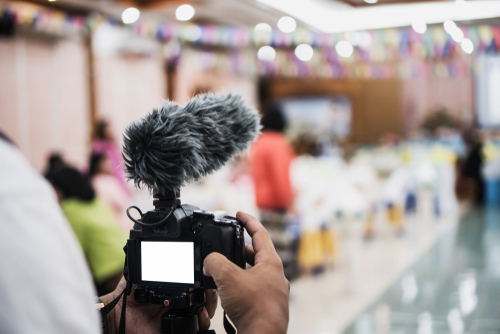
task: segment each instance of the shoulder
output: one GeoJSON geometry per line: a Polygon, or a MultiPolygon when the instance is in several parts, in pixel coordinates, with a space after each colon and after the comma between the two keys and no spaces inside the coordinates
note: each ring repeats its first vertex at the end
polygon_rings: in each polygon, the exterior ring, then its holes
{"type": "Polygon", "coordinates": [[[17,149],[4,142],[0,142],[0,215],[2,219],[2,233],[4,237],[0,245],[0,254],[4,254],[0,264],[0,332],[89,333],[99,333],[99,317],[92,308],[92,297],[94,293],[91,277],[76,239],[62,213],[56,200],[55,194],[48,183],[33,169],[17,149]]]}
{"type": "Polygon", "coordinates": [[[32,168],[27,160],[16,147],[4,141],[0,141],[0,184],[2,185],[0,188],[0,197],[10,197],[23,194],[26,195],[30,195],[34,193],[41,194],[48,196],[52,199],[56,198],[53,190],[51,187],[39,173],[32,168]]]}

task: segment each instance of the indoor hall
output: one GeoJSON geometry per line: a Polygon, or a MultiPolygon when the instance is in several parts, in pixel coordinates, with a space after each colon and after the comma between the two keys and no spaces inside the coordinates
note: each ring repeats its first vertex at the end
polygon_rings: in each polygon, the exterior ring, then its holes
{"type": "Polygon", "coordinates": [[[0,251],[0,333],[119,333],[160,333],[231,333],[232,325],[241,333],[388,334],[500,334],[500,313],[497,306],[498,226],[500,195],[500,2],[476,0],[130,0],[58,0],[0,1],[0,163],[0,215],[5,236],[0,251]]]}

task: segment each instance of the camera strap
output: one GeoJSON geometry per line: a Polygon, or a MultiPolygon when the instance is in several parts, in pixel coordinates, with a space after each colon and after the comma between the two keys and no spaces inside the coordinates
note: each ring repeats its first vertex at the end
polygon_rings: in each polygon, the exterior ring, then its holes
{"type": "Polygon", "coordinates": [[[121,298],[123,295],[123,300],[121,312],[119,330],[119,334],[125,334],[125,330],[126,310],[126,305],[127,297],[128,293],[127,293],[130,288],[130,284],[127,280],[127,285],[126,287],[112,302],[100,309],[101,316],[102,318],[106,317],[109,312],[114,308],[121,298]]]}
{"type": "Polygon", "coordinates": [[[123,295],[123,301],[121,311],[119,329],[119,334],[125,334],[126,309],[127,301],[127,297],[131,292],[132,287],[130,281],[128,280],[127,253],[127,244],[124,248],[125,256],[125,263],[123,273],[125,279],[127,283],[125,288],[112,302],[100,309],[101,316],[102,318],[106,317],[109,312],[114,308],[119,301],[123,295]]]}
{"type": "Polygon", "coordinates": [[[230,322],[229,321],[226,312],[224,311],[223,321],[223,325],[225,330],[227,334],[235,334],[236,332],[236,330],[230,322]]]}
{"type": "Polygon", "coordinates": [[[115,307],[119,300],[122,296],[124,294],[125,290],[123,290],[118,297],[115,298],[112,302],[100,309],[101,316],[104,317],[115,307]]]}

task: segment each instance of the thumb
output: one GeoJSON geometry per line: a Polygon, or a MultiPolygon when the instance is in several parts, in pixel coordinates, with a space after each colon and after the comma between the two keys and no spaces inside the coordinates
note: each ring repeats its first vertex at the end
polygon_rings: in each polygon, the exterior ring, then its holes
{"type": "Polygon", "coordinates": [[[229,274],[233,273],[239,269],[239,267],[230,261],[223,255],[217,252],[213,252],[207,256],[204,261],[204,273],[205,275],[213,278],[218,287],[220,282],[225,279],[229,274]]]}

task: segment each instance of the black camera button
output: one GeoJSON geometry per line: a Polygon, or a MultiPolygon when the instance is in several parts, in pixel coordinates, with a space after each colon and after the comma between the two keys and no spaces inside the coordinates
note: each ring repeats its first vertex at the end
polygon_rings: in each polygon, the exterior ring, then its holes
{"type": "Polygon", "coordinates": [[[206,242],[205,245],[206,248],[211,248],[211,243],[210,242],[206,242]]]}
{"type": "Polygon", "coordinates": [[[202,210],[194,210],[193,213],[193,218],[204,219],[208,219],[206,220],[213,219],[215,217],[213,212],[206,211],[202,210]]]}
{"type": "Polygon", "coordinates": [[[200,232],[203,226],[204,225],[200,222],[196,222],[192,224],[191,229],[194,234],[196,234],[200,232]]]}

